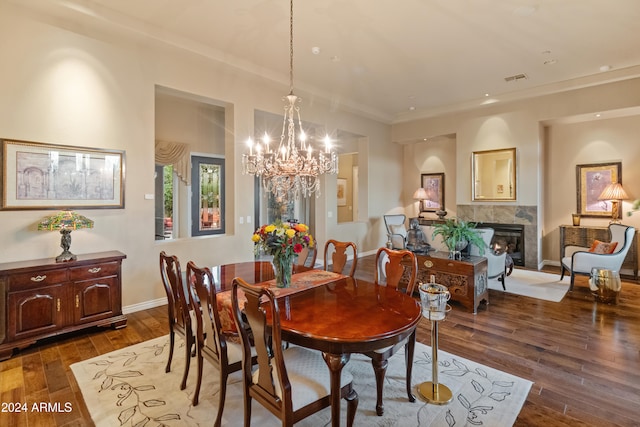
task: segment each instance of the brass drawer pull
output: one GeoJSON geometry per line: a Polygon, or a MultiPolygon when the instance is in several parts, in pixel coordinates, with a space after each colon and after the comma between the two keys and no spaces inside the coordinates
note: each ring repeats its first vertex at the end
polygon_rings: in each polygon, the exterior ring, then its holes
{"type": "Polygon", "coordinates": [[[62,311],[61,310],[61,302],[60,298],[58,298],[56,303],[57,311],[58,312],[62,311]]]}
{"type": "Polygon", "coordinates": [[[32,276],[30,280],[34,282],[41,282],[45,280],[47,276],[45,275],[41,275],[43,276],[38,275],[38,276],[33,277],[32,276]]]}
{"type": "Polygon", "coordinates": [[[430,268],[434,265],[432,261],[428,260],[425,260],[424,263],[423,263],[426,268],[430,268]]]}
{"type": "Polygon", "coordinates": [[[80,295],[76,294],[75,299],[75,304],[76,308],[79,308],[79,296],[80,295]]]}
{"type": "Polygon", "coordinates": [[[90,269],[87,271],[90,273],[97,273],[101,271],[101,268],[99,267],[95,267],[90,269]]]}

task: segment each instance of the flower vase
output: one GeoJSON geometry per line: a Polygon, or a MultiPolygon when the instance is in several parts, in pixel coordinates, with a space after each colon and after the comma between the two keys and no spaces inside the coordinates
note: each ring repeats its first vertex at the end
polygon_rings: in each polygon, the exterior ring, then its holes
{"type": "Polygon", "coordinates": [[[276,286],[280,288],[288,288],[291,284],[291,279],[293,267],[294,260],[294,256],[280,255],[274,255],[272,262],[275,276],[276,286]]]}

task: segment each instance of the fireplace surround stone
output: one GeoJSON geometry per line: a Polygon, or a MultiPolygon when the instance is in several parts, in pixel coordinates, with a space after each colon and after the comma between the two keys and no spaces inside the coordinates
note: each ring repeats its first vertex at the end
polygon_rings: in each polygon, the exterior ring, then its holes
{"type": "Polygon", "coordinates": [[[525,248],[524,261],[524,266],[527,268],[538,269],[538,232],[537,228],[538,214],[537,206],[492,205],[473,205],[457,205],[457,218],[478,223],[519,224],[524,225],[524,244],[525,248]]]}

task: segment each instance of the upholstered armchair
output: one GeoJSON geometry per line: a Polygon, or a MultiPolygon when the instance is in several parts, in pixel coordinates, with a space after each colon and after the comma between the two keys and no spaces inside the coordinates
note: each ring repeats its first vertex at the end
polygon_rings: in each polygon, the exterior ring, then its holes
{"type": "Polygon", "coordinates": [[[383,215],[388,237],[388,239],[392,245],[391,249],[406,249],[406,242],[407,230],[405,225],[406,217],[404,214],[383,215]]]}
{"type": "Polygon", "coordinates": [[[491,247],[491,241],[495,231],[491,228],[479,228],[477,229],[485,243],[484,254],[476,245],[470,245],[469,252],[470,255],[486,257],[488,261],[487,274],[489,279],[493,279],[497,278],[500,283],[502,284],[503,290],[506,290],[505,284],[506,270],[506,252],[499,253],[495,253],[491,247]]]}
{"type": "Polygon", "coordinates": [[[565,272],[570,273],[571,280],[569,291],[573,289],[575,275],[578,274],[590,275],[591,269],[595,267],[610,270],[619,271],[626,256],[632,244],[635,233],[635,228],[621,224],[609,224],[610,242],[596,242],[591,248],[575,246],[566,246],[562,255],[561,264],[561,279],[564,278],[565,272]],[[613,252],[609,252],[612,248],[613,252]]]}

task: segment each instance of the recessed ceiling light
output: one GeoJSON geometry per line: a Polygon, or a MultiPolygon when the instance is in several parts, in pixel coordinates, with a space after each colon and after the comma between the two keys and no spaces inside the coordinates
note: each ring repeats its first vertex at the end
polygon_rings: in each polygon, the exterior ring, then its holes
{"type": "Polygon", "coordinates": [[[411,111],[413,111],[417,108],[414,106],[410,106],[409,109],[411,111]]]}
{"type": "Polygon", "coordinates": [[[596,117],[597,118],[601,117],[601,113],[597,113],[593,115],[596,117]]]}
{"type": "Polygon", "coordinates": [[[317,47],[312,47],[311,50],[314,55],[319,55],[321,51],[320,47],[319,47],[315,46],[317,47]]]}
{"type": "Polygon", "coordinates": [[[485,93],[484,95],[485,97],[489,97],[490,96],[489,93],[485,93]]]}
{"type": "Polygon", "coordinates": [[[604,65],[600,67],[600,71],[603,72],[609,71],[611,68],[612,67],[608,65],[604,65]]]}

